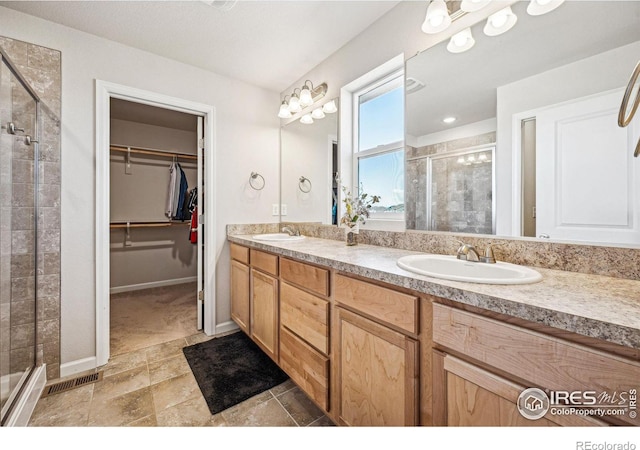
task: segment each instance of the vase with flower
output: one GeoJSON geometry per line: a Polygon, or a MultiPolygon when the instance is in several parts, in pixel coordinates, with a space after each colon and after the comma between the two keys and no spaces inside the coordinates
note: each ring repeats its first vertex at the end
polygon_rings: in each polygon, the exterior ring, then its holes
{"type": "Polygon", "coordinates": [[[373,204],[378,203],[381,197],[376,195],[369,195],[363,191],[363,187],[361,184],[360,191],[354,195],[351,192],[346,186],[342,186],[343,200],[345,207],[345,211],[340,220],[340,224],[344,226],[346,234],[346,245],[350,246],[357,245],[357,237],[359,233],[359,229],[360,223],[365,224],[370,215],[370,210],[373,204]]]}

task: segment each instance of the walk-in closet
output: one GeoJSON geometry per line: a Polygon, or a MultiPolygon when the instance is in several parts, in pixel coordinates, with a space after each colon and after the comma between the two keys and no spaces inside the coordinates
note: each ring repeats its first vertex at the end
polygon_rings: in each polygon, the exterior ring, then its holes
{"type": "Polygon", "coordinates": [[[202,254],[198,252],[199,242],[201,247],[202,236],[197,236],[198,194],[202,195],[202,160],[199,166],[198,143],[201,127],[198,116],[119,99],[111,98],[110,106],[110,355],[114,356],[194,334],[202,327],[198,311],[198,270],[202,270],[202,254]]]}

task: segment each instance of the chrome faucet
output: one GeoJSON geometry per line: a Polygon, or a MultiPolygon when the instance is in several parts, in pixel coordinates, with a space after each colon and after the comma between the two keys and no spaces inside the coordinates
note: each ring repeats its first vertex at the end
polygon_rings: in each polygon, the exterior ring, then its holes
{"type": "Polygon", "coordinates": [[[300,235],[299,231],[294,228],[289,226],[286,226],[281,229],[281,230],[283,233],[287,233],[291,236],[300,236],[300,235]]]}
{"type": "Polygon", "coordinates": [[[472,262],[480,262],[480,258],[477,251],[474,246],[468,244],[462,243],[462,245],[458,248],[457,253],[457,259],[464,260],[472,262]]]}
{"type": "Polygon", "coordinates": [[[465,242],[458,241],[461,245],[457,251],[457,259],[463,260],[471,262],[478,262],[491,264],[495,264],[496,262],[491,243],[486,248],[483,256],[479,256],[479,254],[475,247],[469,244],[463,243],[465,242]]]}

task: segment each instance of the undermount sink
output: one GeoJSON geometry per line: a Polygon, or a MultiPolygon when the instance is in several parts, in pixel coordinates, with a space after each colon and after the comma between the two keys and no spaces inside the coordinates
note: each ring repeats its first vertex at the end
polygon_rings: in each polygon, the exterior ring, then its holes
{"type": "Polygon", "coordinates": [[[304,236],[299,235],[297,236],[293,236],[286,233],[272,233],[268,234],[264,234],[254,235],[253,239],[261,241],[295,241],[304,239],[304,236]]]}
{"type": "Polygon", "coordinates": [[[447,280],[489,284],[526,284],[538,282],[542,279],[542,275],[538,272],[527,267],[503,262],[497,262],[493,264],[478,262],[470,262],[458,259],[455,256],[424,254],[422,255],[413,255],[402,257],[397,260],[397,265],[401,268],[414,273],[447,280]]]}

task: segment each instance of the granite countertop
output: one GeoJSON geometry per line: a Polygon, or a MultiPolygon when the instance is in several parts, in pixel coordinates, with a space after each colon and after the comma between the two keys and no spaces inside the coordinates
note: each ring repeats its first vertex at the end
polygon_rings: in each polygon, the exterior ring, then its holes
{"type": "Polygon", "coordinates": [[[251,235],[229,235],[227,239],[238,244],[263,250],[341,271],[481,308],[640,350],[640,281],[563,271],[535,268],[544,277],[541,282],[523,285],[493,285],[451,281],[414,274],[398,267],[396,262],[399,257],[420,253],[400,249],[360,244],[350,248],[341,241],[308,237],[302,240],[289,242],[263,242],[254,240],[251,235]]]}

